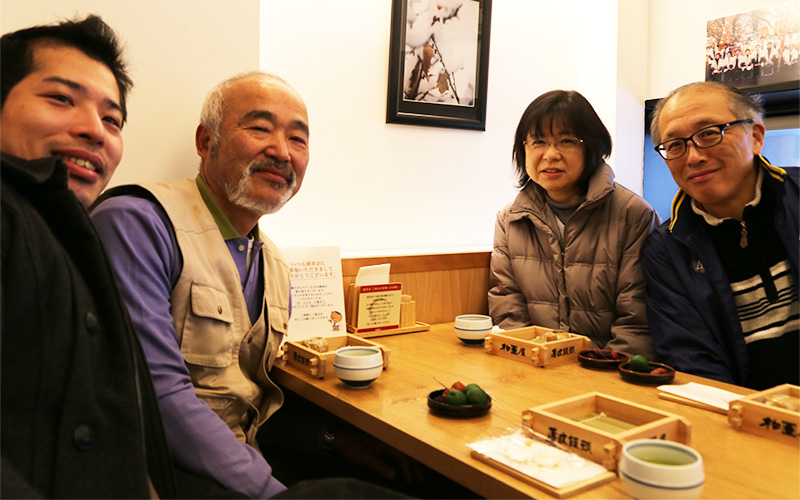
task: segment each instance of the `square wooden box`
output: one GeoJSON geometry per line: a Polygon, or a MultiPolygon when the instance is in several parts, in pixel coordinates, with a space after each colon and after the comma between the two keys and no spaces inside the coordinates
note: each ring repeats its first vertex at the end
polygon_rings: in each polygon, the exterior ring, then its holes
{"type": "Polygon", "coordinates": [[[524,426],[564,447],[574,453],[602,465],[612,471],[616,471],[623,444],[629,440],[655,438],[690,444],[691,425],[683,417],[596,392],[586,394],[533,408],[523,411],[522,422],[524,426]],[[618,433],[611,433],[579,422],[574,419],[596,412],[601,412],[608,416],[635,425],[634,428],[618,433]]]}
{"type": "Polygon", "coordinates": [[[786,395],[796,398],[800,397],[800,387],[789,384],[783,384],[751,395],[746,397],[729,402],[728,421],[735,429],[791,444],[797,446],[800,441],[800,412],[766,404],[767,396],[786,395]]]}
{"type": "Polygon", "coordinates": [[[542,367],[561,365],[577,361],[577,356],[580,351],[589,349],[590,341],[587,337],[577,334],[559,331],[539,326],[532,326],[486,335],[484,346],[487,352],[506,358],[533,364],[542,367]],[[569,337],[565,339],[541,343],[532,342],[537,338],[551,332],[567,333],[569,337]]]}
{"type": "Polygon", "coordinates": [[[283,347],[284,353],[281,357],[290,365],[317,378],[330,378],[335,377],[333,364],[336,350],[342,347],[355,346],[367,346],[379,348],[382,352],[384,369],[388,368],[390,350],[379,344],[352,334],[338,336],[325,337],[328,344],[328,351],[323,353],[314,350],[307,347],[300,342],[290,341],[285,343],[283,347]]]}

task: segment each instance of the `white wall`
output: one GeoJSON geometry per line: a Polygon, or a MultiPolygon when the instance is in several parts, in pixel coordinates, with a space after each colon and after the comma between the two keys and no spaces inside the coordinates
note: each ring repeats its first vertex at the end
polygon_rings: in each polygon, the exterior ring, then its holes
{"type": "MultiPolygon", "coordinates": [[[[262,219],[263,227],[280,246],[336,244],[348,255],[483,250],[491,248],[495,213],[515,196],[510,160],[513,132],[521,112],[534,97],[553,88],[576,89],[587,95],[614,136],[618,119],[616,77],[618,0],[567,0],[557,4],[538,2],[493,2],[487,128],[485,132],[385,124],[391,0],[354,0],[345,5],[327,0],[238,0],[230,3],[207,0],[136,1],[75,0],[66,8],[60,0],[4,0],[0,12],[2,32],[92,11],[103,16],[127,42],[135,86],[129,105],[130,121],[124,132],[126,153],[111,185],[140,181],[163,181],[195,175],[197,159],[192,142],[201,100],[211,86],[229,75],[258,66],[286,77],[308,101],[312,132],[312,157],[306,181],[298,196],[279,213],[262,219]]],[[[631,164],[628,169],[638,179],[639,165],[631,164]]],[[[639,180],[629,187],[639,190],[639,180]]]]}
{"type": "Polygon", "coordinates": [[[202,98],[213,85],[234,73],[259,67],[286,77],[307,100],[311,123],[311,164],[302,190],[283,210],[262,220],[263,228],[281,246],[338,244],[346,256],[490,249],[495,213],[515,196],[510,162],[513,132],[524,107],[539,94],[557,88],[579,90],[591,101],[611,133],[616,148],[610,161],[620,182],[641,193],[643,99],[662,96],[677,85],[704,78],[705,21],[781,2],[772,0],[568,0],[553,2],[495,0],[492,14],[486,132],[385,124],[391,0],[352,0],[346,4],[324,0],[136,0],[73,0],[67,8],[61,0],[3,0],[0,6],[1,32],[91,12],[101,14],[126,40],[135,86],[129,103],[130,121],[124,132],[125,154],[112,185],[142,181],[165,181],[194,175],[198,161],[192,142],[202,98]]]}
{"type": "Polygon", "coordinates": [[[36,24],[48,24],[61,19],[96,13],[112,26],[126,45],[134,87],[128,103],[129,120],[123,131],[124,155],[110,186],[135,182],[167,181],[196,175],[199,162],[194,147],[194,134],[203,98],[211,87],[232,74],[248,69],[258,69],[258,0],[238,0],[231,2],[212,0],[75,0],[67,3],[62,0],[3,0],[0,4],[0,27],[4,33],[36,24]]]}
{"type": "Polygon", "coordinates": [[[647,87],[647,77],[648,3],[640,0],[620,0],[619,5],[619,21],[616,44],[613,48],[617,54],[616,77],[615,124],[616,128],[612,133],[614,140],[614,153],[616,181],[640,194],[643,184],[644,110],[647,87]]]}
{"type": "MultiPolygon", "coordinates": [[[[345,255],[383,255],[393,253],[436,252],[491,249],[495,214],[516,195],[510,162],[514,130],[525,107],[541,93],[558,88],[579,90],[592,102],[613,136],[619,122],[617,78],[617,0],[566,0],[559,2],[493,2],[490,49],[486,132],[390,124],[385,123],[391,8],[391,0],[354,0],[346,6],[325,0],[262,1],[261,68],[284,76],[303,95],[309,108],[311,124],[311,163],[301,192],[278,214],[261,219],[266,232],[281,246],[337,244],[345,255]]],[[[641,191],[641,101],[632,120],[638,127],[638,159],[627,166],[634,180],[631,189],[641,191]]],[[[646,25],[646,7],[634,21],[636,26],[646,25]]],[[[645,94],[642,64],[636,66],[641,74],[639,94],[645,94]]],[[[636,44],[645,46],[645,28],[636,44]]],[[[626,141],[614,137],[615,144],[626,141]]]]}

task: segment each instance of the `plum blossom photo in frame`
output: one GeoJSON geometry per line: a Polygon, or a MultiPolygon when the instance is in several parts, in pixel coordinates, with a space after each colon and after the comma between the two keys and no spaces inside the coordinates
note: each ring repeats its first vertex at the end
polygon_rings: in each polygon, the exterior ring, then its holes
{"type": "Polygon", "coordinates": [[[485,130],[491,0],[393,0],[392,23],[390,50],[389,85],[387,101],[387,123],[396,123],[485,130]]]}

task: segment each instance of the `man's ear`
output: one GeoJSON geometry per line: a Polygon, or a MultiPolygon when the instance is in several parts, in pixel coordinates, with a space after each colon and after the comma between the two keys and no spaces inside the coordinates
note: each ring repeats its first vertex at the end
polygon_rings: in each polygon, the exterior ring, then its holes
{"type": "Polygon", "coordinates": [[[752,124],[752,128],[753,152],[754,155],[759,155],[763,146],[765,138],[765,134],[766,130],[764,124],[759,122],[757,122],[752,124]]]}
{"type": "Polygon", "coordinates": [[[210,152],[212,141],[211,135],[208,129],[203,124],[199,124],[196,130],[195,140],[197,153],[201,158],[206,159],[210,156],[210,152]]]}

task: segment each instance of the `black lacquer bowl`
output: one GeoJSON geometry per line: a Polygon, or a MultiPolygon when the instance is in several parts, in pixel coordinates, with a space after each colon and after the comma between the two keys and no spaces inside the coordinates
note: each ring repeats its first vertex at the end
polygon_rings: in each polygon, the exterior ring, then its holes
{"type": "Polygon", "coordinates": [[[444,402],[442,395],[445,389],[442,389],[431,392],[428,396],[427,403],[430,410],[435,415],[452,418],[472,418],[482,416],[488,413],[492,405],[492,400],[491,395],[486,403],[480,404],[451,405],[444,402]]]}
{"type": "Polygon", "coordinates": [[[634,371],[630,369],[630,362],[626,362],[619,365],[618,370],[623,380],[634,383],[651,385],[658,384],[664,384],[671,383],[675,376],[675,371],[671,366],[656,362],[650,362],[650,369],[663,368],[668,372],[663,374],[654,374],[634,371]]]}
{"type": "Polygon", "coordinates": [[[617,352],[617,358],[613,357],[610,350],[599,350],[593,349],[579,352],[578,356],[578,360],[581,365],[586,368],[602,370],[616,370],[620,364],[629,362],[629,355],[621,352],[617,352]]]}

